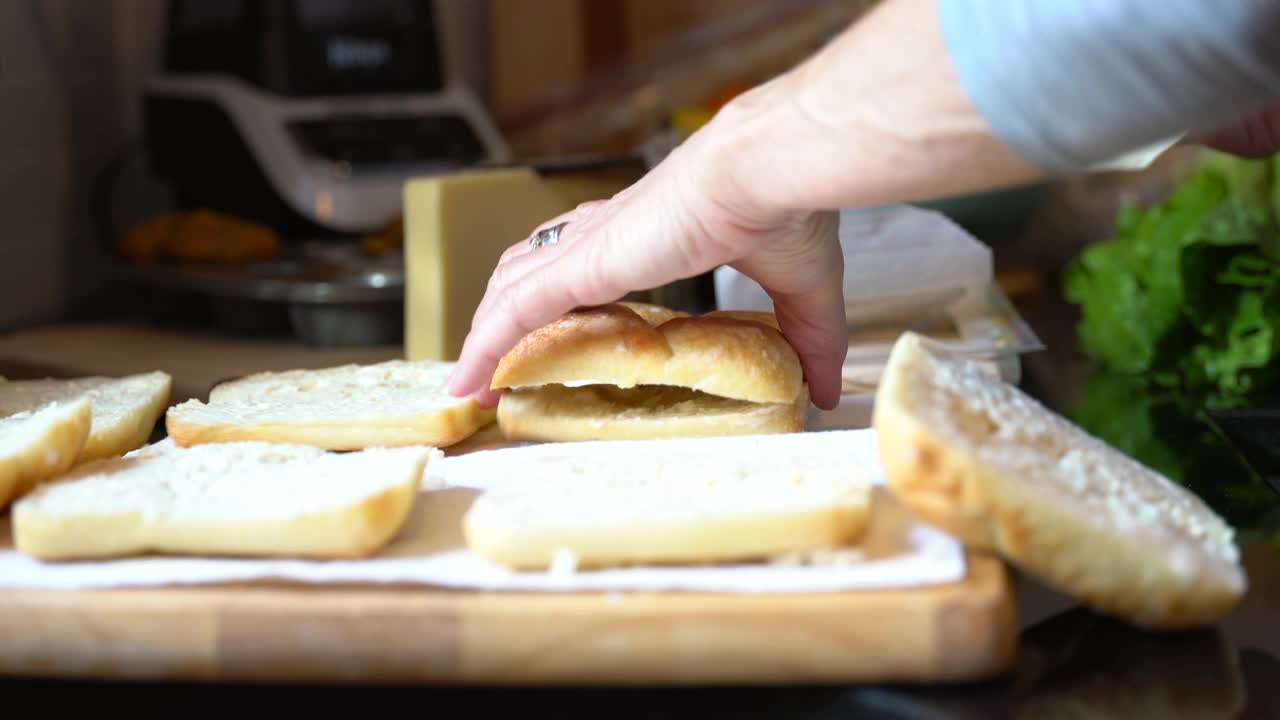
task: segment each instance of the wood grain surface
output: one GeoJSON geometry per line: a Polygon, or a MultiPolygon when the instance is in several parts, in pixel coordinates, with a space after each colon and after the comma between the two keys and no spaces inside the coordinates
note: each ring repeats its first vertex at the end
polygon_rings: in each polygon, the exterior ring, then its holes
{"type": "MultiPolygon", "coordinates": [[[[410,586],[323,586],[276,582],[212,586],[82,590],[0,590],[0,673],[28,675],[295,681],[425,682],[516,684],[943,681],[982,677],[1004,669],[1013,657],[1017,624],[1009,574],[999,559],[970,553],[968,576],[961,582],[911,589],[791,594],[612,592],[545,593],[452,591],[410,586]]],[[[476,491],[456,489],[422,495],[402,533],[381,554],[386,557],[409,557],[462,548],[459,520],[476,491]]],[[[863,545],[868,558],[894,554],[903,542],[905,511],[885,495],[876,498],[876,513],[863,545]]],[[[10,548],[7,519],[0,519],[0,551],[10,548]]]]}

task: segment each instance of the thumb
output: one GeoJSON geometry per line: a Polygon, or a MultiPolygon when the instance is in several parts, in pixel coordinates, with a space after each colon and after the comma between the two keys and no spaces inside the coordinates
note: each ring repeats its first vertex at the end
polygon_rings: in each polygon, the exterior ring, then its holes
{"type": "Polygon", "coordinates": [[[799,355],[809,387],[812,403],[824,410],[832,410],[838,405],[841,392],[841,369],[848,350],[848,334],[843,292],[843,268],[842,263],[812,287],[802,291],[789,293],[771,292],[779,325],[783,334],[799,355]]]}

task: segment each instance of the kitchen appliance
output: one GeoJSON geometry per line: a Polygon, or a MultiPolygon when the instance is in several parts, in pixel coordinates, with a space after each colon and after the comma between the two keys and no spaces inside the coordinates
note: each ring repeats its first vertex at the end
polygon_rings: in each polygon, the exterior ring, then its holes
{"type": "Polygon", "coordinates": [[[400,212],[402,185],[410,177],[509,159],[507,147],[477,94],[482,75],[483,4],[460,0],[170,0],[161,70],[146,83],[143,107],[146,149],[152,171],[173,189],[179,208],[210,208],[273,227],[285,237],[367,233],[393,222],[400,212]]]}
{"type": "MultiPolygon", "coordinates": [[[[404,268],[397,242],[407,179],[509,162],[509,151],[482,101],[486,31],[486,5],[468,0],[170,0],[166,9],[161,67],[143,88],[143,146],[150,172],[172,192],[175,213],[213,213],[254,223],[280,239],[278,255],[235,262],[139,262],[114,254],[113,274],[134,288],[147,318],[167,324],[210,326],[233,335],[292,336],[314,346],[380,345],[398,342],[403,332],[404,268]],[[382,241],[383,250],[369,253],[369,240],[382,241]]],[[[232,253],[234,237],[201,237],[195,250],[212,257],[232,253]]]]}

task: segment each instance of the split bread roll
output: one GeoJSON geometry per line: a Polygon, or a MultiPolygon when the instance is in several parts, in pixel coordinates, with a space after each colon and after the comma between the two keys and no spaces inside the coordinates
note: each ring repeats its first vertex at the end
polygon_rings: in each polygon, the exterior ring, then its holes
{"type": "Polygon", "coordinates": [[[118,458],[88,463],[26,495],[13,506],[12,521],[15,546],[20,551],[43,560],[88,560],[156,553],[181,555],[274,556],[345,558],[370,556],[386,544],[401,529],[411,508],[429,455],[440,451],[423,448],[375,449],[352,453],[331,453],[308,446],[248,442],[181,448],[165,441],[118,458]]]}
{"type": "Polygon", "coordinates": [[[848,450],[844,432],[764,436],[730,443],[737,438],[569,443],[533,458],[513,453],[511,463],[485,462],[492,479],[464,516],[464,533],[469,548],[493,562],[519,569],[553,569],[567,557],[575,567],[587,568],[644,564],[701,564],[761,560],[785,553],[838,548],[854,544],[862,537],[870,518],[872,489],[869,471],[848,450]]]}
{"type": "Polygon", "coordinates": [[[642,303],[618,303],[576,310],[527,335],[498,364],[491,387],[503,390],[497,410],[498,425],[508,439],[536,441],[578,441],[786,433],[803,431],[809,398],[799,357],[780,332],[773,314],[724,310],[696,316],[642,303]]]}
{"type": "Polygon", "coordinates": [[[86,397],[68,402],[55,402],[34,411],[20,412],[0,419],[0,510],[41,483],[66,471],[73,465],[89,435],[92,419],[91,404],[86,397]]]}
{"type": "Polygon", "coordinates": [[[84,395],[92,405],[92,420],[90,432],[76,460],[76,464],[104,458],[117,457],[142,446],[152,434],[170,399],[173,378],[165,372],[155,371],[122,377],[95,376],[69,379],[47,379],[8,381],[0,380],[0,417],[33,410],[55,402],[74,402],[84,395]]]}
{"type": "Polygon", "coordinates": [[[472,399],[451,397],[446,386],[453,362],[393,360],[369,365],[352,364],[323,369],[260,373],[214,387],[207,403],[193,399],[170,408],[165,419],[168,433],[179,446],[191,446],[207,443],[258,441],[303,444],[331,450],[357,450],[366,448],[417,445],[444,447],[457,443],[493,420],[495,410],[482,408],[472,399]]]}
{"type": "Polygon", "coordinates": [[[1238,602],[1247,586],[1232,528],[1191,492],[1118,451],[971,362],[949,357],[918,335],[907,332],[895,344],[876,401],[873,419],[888,487],[903,504],[925,520],[958,535],[970,546],[993,549],[1027,572],[1093,608],[1150,627],[1183,627],[1215,622],[1238,602]]]}

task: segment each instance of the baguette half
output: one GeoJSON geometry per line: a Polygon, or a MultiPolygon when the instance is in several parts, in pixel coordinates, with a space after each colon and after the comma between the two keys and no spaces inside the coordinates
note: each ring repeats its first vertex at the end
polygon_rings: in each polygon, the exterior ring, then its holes
{"type": "Polygon", "coordinates": [[[165,418],[169,435],[181,446],[226,442],[255,441],[304,444],[331,450],[357,450],[366,448],[423,445],[443,447],[457,443],[492,421],[496,411],[480,407],[473,399],[450,397],[446,385],[453,362],[393,360],[369,365],[351,364],[322,369],[259,373],[214,387],[207,403],[193,399],[170,408],[165,418]]]}
{"type": "Polygon", "coordinates": [[[22,496],[41,483],[65,472],[73,465],[89,435],[92,419],[91,404],[85,396],[68,402],[55,402],[34,411],[20,412],[0,419],[0,510],[7,508],[12,501],[22,496]]]}
{"type": "Polygon", "coordinates": [[[923,519],[959,535],[968,545],[996,550],[1020,568],[1095,609],[1149,627],[1184,627],[1216,622],[1239,601],[1247,586],[1232,528],[1194,494],[1101,441],[1016,388],[965,360],[951,357],[916,333],[906,333],[895,344],[878,392],[873,418],[888,487],[902,503],[923,519]]]}
{"type": "Polygon", "coordinates": [[[92,420],[90,432],[75,462],[79,464],[103,458],[118,457],[144,445],[153,432],[170,399],[172,379],[168,372],[155,371],[120,377],[93,376],[69,379],[50,378],[33,380],[0,381],[0,416],[33,410],[53,402],[75,401],[82,396],[87,397],[92,407],[92,420]]]}
{"type": "Polygon", "coordinates": [[[754,442],[725,443],[726,438],[612,442],[604,453],[593,443],[567,443],[533,459],[513,452],[511,462],[503,465],[499,449],[483,465],[493,478],[464,517],[464,532],[469,548],[492,561],[512,568],[551,569],[560,557],[571,557],[575,566],[585,568],[650,564],[700,564],[759,560],[786,553],[844,547],[857,542],[866,529],[871,510],[870,471],[852,456],[840,432],[767,436],[769,452],[753,452],[754,442]]]}
{"type": "Polygon", "coordinates": [[[376,449],[353,453],[330,453],[308,446],[248,442],[182,448],[167,443],[143,448],[120,458],[97,461],[80,466],[57,481],[44,484],[14,504],[12,522],[16,548],[41,560],[88,560],[148,554],[352,558],[373,555],[399,531],[411,509],[430,450],[419,448],[376,449]]]}

